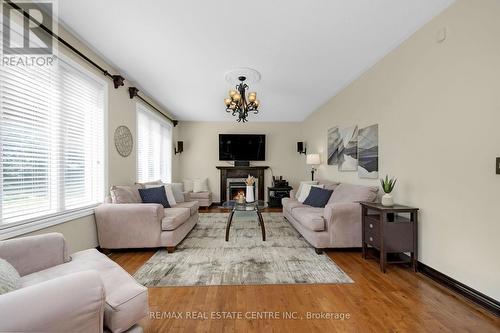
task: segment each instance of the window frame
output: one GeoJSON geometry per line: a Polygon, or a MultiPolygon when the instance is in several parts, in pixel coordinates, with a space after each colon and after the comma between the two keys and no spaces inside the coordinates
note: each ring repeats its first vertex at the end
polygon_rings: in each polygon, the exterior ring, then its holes
{"type": "MultiPolygon", "coordinates": [[[[71,209],[66,209],[62,211],[38,217],[30,218],[22,221],[4,224],[0,223],[0,240],[6,239],[47,228],[53,226],[89,216],[94,214],[95,210],[102,202],[82,207],[71,209]]],[[[108,167],[109,151],[109,129],[108,124],[109,112],[109,85],[108,81],[97,75],[94,71],[72,59],[67,55],[59,53],[57,56],[58,61],[63,61],[74,69],[88,76],[103,86],[103,118],[102,120],[104,133],[103,134],[103,188],[103,202],[108,189],[108,181],[109,171],[108,167]]]]}

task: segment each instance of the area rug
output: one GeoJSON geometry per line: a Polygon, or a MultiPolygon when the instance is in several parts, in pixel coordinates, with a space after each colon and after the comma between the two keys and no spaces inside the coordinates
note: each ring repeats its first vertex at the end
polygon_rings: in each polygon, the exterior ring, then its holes
{"type": "Polygon", "coordinates": [[[228,213],[202,213],[197,225],[183,242],[178,246],[176,251],[170,254],[165,250],[159,250],[133,275],[139,283],[149,287],[216,285],[250,285],[273,284],[328,284],[353,283],[349,276],[342,271],[326,254],[319,255],[283,217],[281,213],[262,213],[266,229],[266,242],[262,241],[261,231],[256,214],[251,212],[236,212],[231,227],[229,241],[225,242],[225,231],[228,213]]]}

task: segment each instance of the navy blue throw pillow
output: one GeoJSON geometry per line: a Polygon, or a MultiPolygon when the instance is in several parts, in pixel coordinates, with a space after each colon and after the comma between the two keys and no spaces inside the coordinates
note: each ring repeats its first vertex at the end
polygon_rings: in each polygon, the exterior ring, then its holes
{"type": "Polygon", "coordinates": [[[139,193],[141,197],[143,203],[153,203],[162,204],[164,208],[170,208],[170,205],[167,198],[164,186],[160,186],[162,187],[157,187],[146,189],[139,189],[139,193]]]}
{"type": "Polygon", "coordinates": [[[315,207],[319,207],[323,208],[328,202],[333,192],[333,190],[322,189],[322,188],[312,186],[310,190],[309,194],[305,201],[303,203],[310,206],[315,207]]]}

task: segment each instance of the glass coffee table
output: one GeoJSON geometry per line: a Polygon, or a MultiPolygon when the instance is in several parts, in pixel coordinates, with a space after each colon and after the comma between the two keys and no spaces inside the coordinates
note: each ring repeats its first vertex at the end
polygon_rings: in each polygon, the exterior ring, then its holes
{"type": "Polygon", "coordinates": [[[235,212],[243,212],[254,211],[258,218],[261,229],[263,242],[266,240],[265,229],[264,223],[261,212],[261,209],[265,207],[265,201],[259,200],[250,203],[244,202],[246,203],[239,203],[234,200],[230,200],[225,202],[221,205],[225,208],[231,209],[229,215],[226,228],[226,236],[225,240],[228,241],[229,239],[229,232],[233,218],[235,212]]]}

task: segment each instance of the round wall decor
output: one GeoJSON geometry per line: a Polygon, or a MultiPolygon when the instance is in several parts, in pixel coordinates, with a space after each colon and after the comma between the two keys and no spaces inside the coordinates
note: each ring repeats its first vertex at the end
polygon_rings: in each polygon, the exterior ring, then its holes
{"type": "Polygon", "coordinates": [[[114,133],[114,141],[117,152],[123,157],[127,157],[131,154],[133,147],[133,138],[130,129],[126,126],[121,126],[117,127],[114,133]]]}

